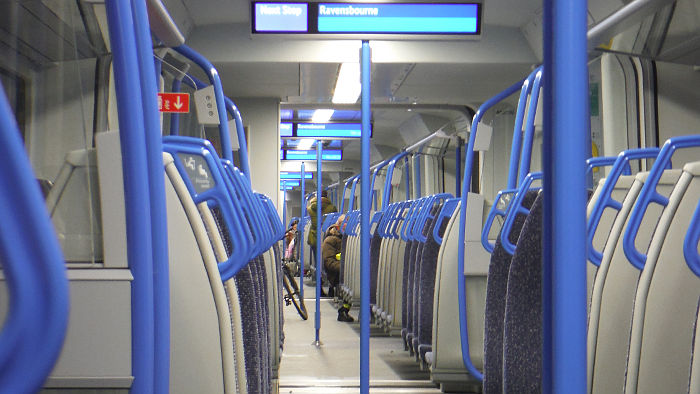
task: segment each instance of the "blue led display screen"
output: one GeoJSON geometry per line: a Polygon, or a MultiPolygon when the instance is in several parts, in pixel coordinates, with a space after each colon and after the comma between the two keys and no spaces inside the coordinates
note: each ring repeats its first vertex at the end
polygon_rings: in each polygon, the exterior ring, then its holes
{"type": "Polygon", "coordinates": [[[479,34],[478,18],[479,14],[478,4],[419,4],[339,3],[319,3],[318,8],[318,33],[356,33],[379,34],[479,34]]]}
{"type": "MultiPolygon", "coordinates": [[[[311,161],[316,160],[317,155],[315,150],[285,150],[285,156],[286,160],[304,160],[311,161]]],[[[342,161],[342,150],[324,150],[322,153],[322,160],[329,161],[342,161]]]]}
{"type": "MultiPolygon", "coordinates": [[[[301,172],[289,172],[284,171],[280,172],[280,179],[285,179],[300,180],[301,178],[301,172]]],[[[304,178],[307,179],[313,179],[313,173],[311,172],[305,172],[304,174],[304,178]]]]}
{"type": "Polygon", "coordinates": [[[304,3],[253,3],[253,33],[304,33],[308,32],[308,4],[304,3]]]}
{"type": "Polygon", "coordinates": [[[404,35],[413,36],[417,35],[436,36],[477,36],[481,34],[481,3],[431,3],[427,1],[423,3],[355,3],[349,2],[319,3],[310,0],[302,3],[273,3],[253,2],[252,23],[252,33],[344,35],[391,35],[398,40],[404,35]]]}
{"type": "MultiPolygon", "coordinates": [[[[297,128],[296,137],[325,138],[361,138],[361,123],[330,123],[326,124],[304,123],[298,123],[297,128]]],[[[370,127],[370,137],[372,133],[370,127]]]]}
{"type": "Polygon", "coordinates": [[[293,124],[284,122],[285,123],[280,123],[280,136],[283,137],[292,137],[293,135],[293,124]]]}

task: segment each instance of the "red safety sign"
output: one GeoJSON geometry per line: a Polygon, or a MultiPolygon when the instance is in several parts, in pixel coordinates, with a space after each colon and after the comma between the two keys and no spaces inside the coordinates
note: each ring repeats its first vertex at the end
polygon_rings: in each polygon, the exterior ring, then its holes
{"type": "Polygon", "coordinates": [[[158,104],[160,112],[175,113],[188,113],[190,109],[190,99],[188,93],[158,93],[158,104]]]}

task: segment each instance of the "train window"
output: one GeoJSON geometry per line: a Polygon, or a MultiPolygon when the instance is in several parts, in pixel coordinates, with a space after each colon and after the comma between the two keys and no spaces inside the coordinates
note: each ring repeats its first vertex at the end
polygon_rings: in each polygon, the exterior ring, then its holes
{"type": "Polygon", "coordinates": [[[110,116],[110,71],[111,63],[104,5],[86,1],[34,0],[0,1],[0,24],[5,28],[0,43],[0,78],[17,119],[34,172],[47,193],[47,203],[67,261],[93,264],[102,262],[102,229],[94,136],[96,132],[105,131],[111,126],[117,127],[116,116],[110,116]]]}

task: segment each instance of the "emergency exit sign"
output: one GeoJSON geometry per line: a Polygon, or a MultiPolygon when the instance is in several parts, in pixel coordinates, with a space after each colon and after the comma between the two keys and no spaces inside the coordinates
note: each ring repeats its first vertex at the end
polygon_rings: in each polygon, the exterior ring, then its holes
{"type": "Polygon", "coordinates": [[[188,113],[190,110],[190,99],[188,93],[158,93],[158,104],[160,112],[171,113],[188,113]]]}

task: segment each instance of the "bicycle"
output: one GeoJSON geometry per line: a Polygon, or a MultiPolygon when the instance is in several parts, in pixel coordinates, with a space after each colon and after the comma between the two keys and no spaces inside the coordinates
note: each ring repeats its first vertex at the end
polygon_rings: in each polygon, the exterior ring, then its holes
{"type": "Polygon", "coordinates": [[[283,278],[283,283],[286,293],[283,297],[286,305],[293,304],[301,318],[304,320],[308,320],[308,314],[303,299],[300,297],[299,288],[295,279],[293,270],[290,266],[294,262],[284,259],[283,262],[282,267],[284,275],[283,278]]]}

